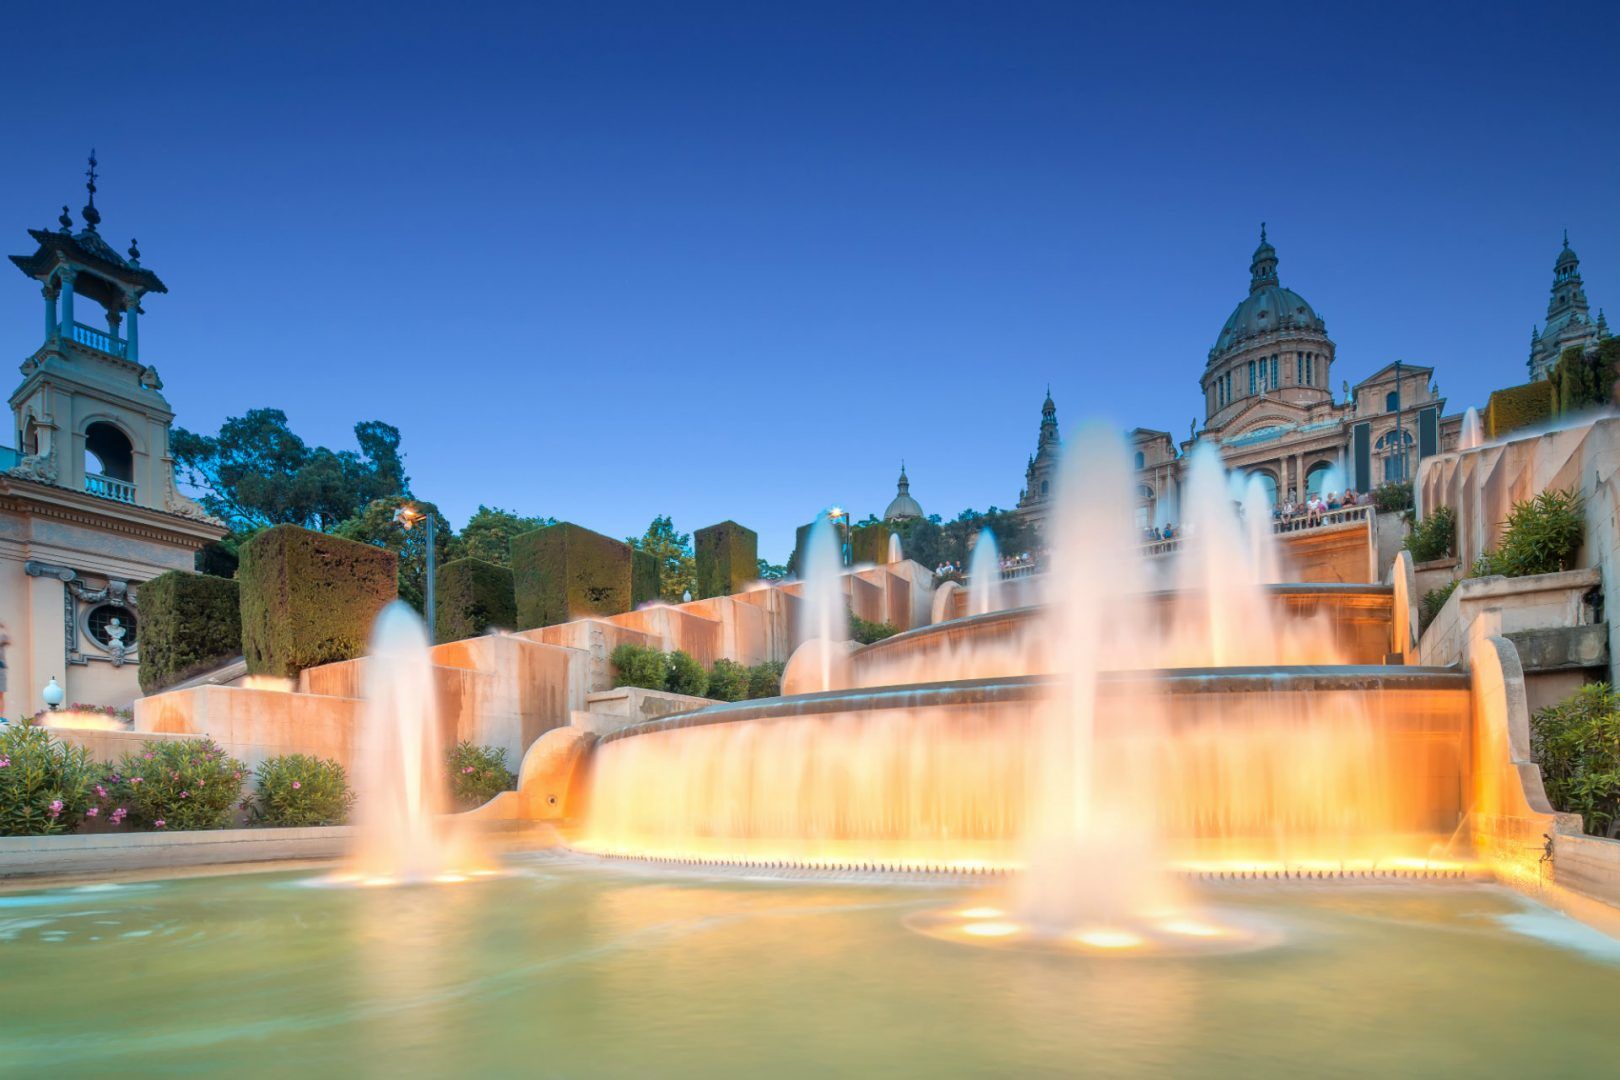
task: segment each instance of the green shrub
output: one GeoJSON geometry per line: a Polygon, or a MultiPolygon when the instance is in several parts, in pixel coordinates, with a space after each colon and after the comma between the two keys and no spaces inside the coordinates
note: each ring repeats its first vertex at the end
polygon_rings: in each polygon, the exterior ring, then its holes
{"type": "Polygon", "coordinates": [[[668,655],[668,671],[665,689],[672,693],[693,696],[704,696],[708,688],[709,676],[701,664],[686,652],[678,650],[668,655]]]}
{"type": "Polygon", "coordinates": [[[124,755],[115,773],[106,780],[107,803],[115,808],[110,819],[117,823],[127,814],[130,823],[138,827],[176,830],[217,829],[230,823],[242,786],[247,766],[227,755],[211,738],[175,740],[153,740],[145,742],[141,750],[124,755]]]}
{"type": "Polygon", "coordinates": [[[750,673],[750,669],[730,659],[723,658],[716,661],[709,674],[706,696],[715,700],[731,702],[743,700],[747,697],[750,673]]]}
{"type": "Polygon", "coordinates": [[[1430,590],[1423,596],[1420,605],[1419,632],[1427,628],[1438,614],[1457,587],[1460,582],[1452,581],[1442,587],[1430,590]]]}
{"type": "Polygon", "coordinates": [[[625,643],[615,648],[610,658],[615,670],[614,687],[627,686],[658,690],[665,689],[669,675],[669,661],[667,655],[658,650],[640,645],[625,643]]]}
{"type": "Polygon", "coordinates": [[[730,520],[696,530],[694,550],[696,589],[693,597],[699,599],[728,595],[741,591],[758,576],[757,533],[730,520]]]}
{"type": "Polygon", "coordinates": [[[298,754],[269,758],[256,770],[257,792],[247,805],[254,823],[272,826],[297,827],[340,825],[346,822],[355,797],[348,785],[345,770],[336,761],[298,754]]]}
{"type": "Polygon", "coordinates": [[[652,552],[638,549],[631,549],[631,600],[632,610],[646,603],[660,599],[661,590],[659,558],[652,552]]]}
{"type": "Polygon", "coordinates": [[[144,693],[153,693],[243,655],[239,583],[229,578],[171,570],[152,579],[140,587],[139,685],[144,693]]]}
{"type": "Polygon", "coordinates": [[[281,525],[262,531],[242,546],[237,582],[240,587],[243,652],[249,673],[293,677],[302,669],[363,656],[376,615],[397,593],[397,558],[391,551],[289,525],[281,525]]]}
{"type": "Polygon", "coordinates": [[[436,576],[436,640],[440,642],[455,641],[484,634],[492,628],[511,629],[517,624],[512,570],[475,558],[467,557],[450,561],[438,569],[436,576]]]}
{"type": "Polygon", "coordinates": [[[96,784],[104,772],[104,766],[92,760],[88,751],[57,739],[49,729],[18,722],[0,727],[0,836],[52,835],[73,830],[88,816],[98,815],[96,784]]]}
{"type": "Polygon", "coordinates": [[[1510,576],[1522,576],[1562,571],[1573,567],[1584,537],[1584,500],[1574,489],[1551,489],[1540,493],[1531,499],[1515,503],[1509,515],[1498,555],[1504,572],[1510,576]]]}
{"type": "Polygon", "coordinates": [[[1410,511],[1414,506],[1413,489],[1411,482],[1389,481],[1375,487],[1371,493],[1376,510],[1381,513],[1410,511]]]}
{"type": "Polygon", "coordinates": [[[1531,426],[1551,418],[1555,407],[1553,386],[1549,381],[1538,381],[1498,390],[1491,393],[1482,419],[1486,437],[1490,439],[1500,438],[1515,430],[1531,426]]]}
{"type": "Polygon", "coordinates": [[[1561,703],[1539,710],[1531,719],[1532,754],[1541,766],[1545,790],[1555,809],[1581,815],[1586,832],[1613,838],[1620,834],[1620,699],[1606,683],[1589,684],[1561,703]]]}
{"type": "Polygon", "coordinates": [[[516,789],[517,777],[506,767],[506,749],[477,745],[463,740],[447,752],[447,771],[452,802],[460,810],[472,809],[482,805],[503,791],[516,789]]]}
{"type": "Polygon", "coordinates": [[[778,661],[765,661],[748,669],[747,700],[777,697],[781,695],[781,680],[785,670],[785,663],[778,661]]]}
{"type": "Polygon", "coordinates": [[[612,616],[633,609],[633,559],[629,545],[565,521],[514,536],[511,541],[511,557],[519,630],[551,625],[588,615],[612,616]]]}
{"type": "Polygon", "coordinates": [[[852,637],[855,641],[864,645],[873,643],[895,635],[898,631],[896,627],[889,623],[868,621],[850,611],[852,637]]]}
{"type": "Polygon", "coordinates": [[[1440,506],[1415,525],[1405,539],[1405,547],[1411,552],[1414,562],[1420,563],[1433,561],[1455,554],[1456,521],[1454,510],[1448,506],[1440,506]]]}
{"type": "Polygon", "coordinates": [[[870,564],[882,564],[886,562],[889,544],[889,537],[895,530],[887,523],[874,521],[861,523],[853,528],[850,535],[851,560],[854,565],[870,564]]]}

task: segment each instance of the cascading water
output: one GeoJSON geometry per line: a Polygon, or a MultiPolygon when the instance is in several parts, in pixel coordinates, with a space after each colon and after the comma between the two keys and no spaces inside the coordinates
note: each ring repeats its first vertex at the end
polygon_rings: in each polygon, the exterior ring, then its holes
{"type": "Polygon", "coordinates": [[[999,548],[992,529],[985,528],[979,533],[969,561],[968,615],[981,615],[1002,609],[1002,586],[999,548]]]}
{"type": "Polygon", "coordinates": [[[818,674],[812,689],[822,691],[834,689],[834,646],[849,639],[849,622],[842,578],[842,562],[832,520],[825,514],[820,514],[811,526],[801,558],[802,591],[799,597],[798,634],[801,649],[814,649],[813,668],[818,674]]]}
{"type": "Polygon", "coordinates": [[[891,532],[888,537],[887,554],[887,562],[891,564],[902,562],[904,558],[901,539],[898,533],[891,532]]]}
{"type": "Polygon", "coordinates": [[[443,815],[448,806],[442,738],[426,628],[419,616],[405,603],[396,601],[383,608],[374,625],[362,682],[364,701],[357,750],[355,836],[348,877],[374,884],[409,883],[455,878],[470,865],[464,840],[451,834],[443,815]]]}

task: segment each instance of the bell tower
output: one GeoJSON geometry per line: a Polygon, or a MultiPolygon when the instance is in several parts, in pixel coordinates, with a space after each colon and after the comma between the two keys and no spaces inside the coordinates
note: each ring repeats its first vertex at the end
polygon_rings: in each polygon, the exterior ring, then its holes
{"type": "Polygon", "coordinates": [[[196,506],[175,493],[167,438],[173,416],[155,368],[142,362],[138,334],[143,298],[168,291],[156,274],[141,265],[139,249],[132,239],[126,255],[119,255],[99,233],[102,217],[95,203],[98,162],[92,150],[86,175],[87,201],[80,214],[84,226],[75,233],[68,208],[64,205],[57,229],[28,229],[37,249],[32,254],[11,256],[12,263],[40,285],[44,303],[43,341],[21,365],[23,380],[10,398],[20,460],[12,474],[129,505],[193,515],[196,506]]]}

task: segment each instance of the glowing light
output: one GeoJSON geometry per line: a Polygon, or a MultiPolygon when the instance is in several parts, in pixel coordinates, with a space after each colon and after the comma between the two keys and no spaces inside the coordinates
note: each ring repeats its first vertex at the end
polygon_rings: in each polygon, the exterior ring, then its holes
{"type": "Polygon", "coordinates": [[[1000,917],[1005,913],[1001,910],[991,907],[976,907],[961,910],[956,914],[969,919],[992,919],[1000,917]]]}
{"type": "Polygon", "coordinates": [[[438,883],[460,883],[468,881],[468,877],[464,875],[455,873],[441,873],[432,880],[438,883]]]}
{"type": "Polygon", "coordinates": [[[1103,928],[1099,928],[1082,932],[1076,935],[1076,941],[1094,948],[1105,949],[1126,949],[1138,947],[1145,943],[1141,936],[1127,931],[1103,928]]]}
{"type": "Polygon", "coordinates": [[[1021,928],[1016,923],[998,921],[973,923],[962,928],[964,933],[978,937],[1002,937],[1009,936],[1019,933],[1021,928]]]}
{"type": "Polygon", "coordinates": [[[388,886],[394,884],[395,878],[383,876],[364,878],[362,883],[367,886],[388,886]]]}
{"type": "Polygon", "coordinates": [[[1215,937],[1224,936],[1226,931],[1218,927],[1188,919],[1178,919],[1163,922],[1160,927],[1167,932],[1182,935],[1198,937],[1215,937]]]}

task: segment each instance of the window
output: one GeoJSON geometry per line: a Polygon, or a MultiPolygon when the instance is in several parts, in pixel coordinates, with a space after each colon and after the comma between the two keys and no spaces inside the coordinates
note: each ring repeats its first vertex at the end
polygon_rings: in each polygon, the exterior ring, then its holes
{"type": "Polygon", "coordinates": [[[1305,374],[1305,361],[1303,352],[1296,352],[1296,384],[1304,385],[1306,381],[1305,374]]]}
{"type": "Polygon", "coordinates": [[[1139,470],[1145,468],[1145,455],[1142,451],[1137,451],[1134,456],[1135,468],[1139,470]]]}
{"type": "Polygon", "coordinates": [[[1270,359],[1269,384],[1270,388],[1274,390],[1280,386],[1279,369],[1279,358],[1277,354],[1273,354],[1270,359]]]}
{"type": "Polygon", "coordinates": [[[120,653],[134,648],[137,638],[137,621],[134,613],[121,605],[103,604],[92,609],[87,615],[85,625],[89,635],[104,649],[110,652],[120,653]]]}
{"type": "Polygon", "coordinates": [[[1399,392],[1397,390],[1386,393],[1385,408],[1387,412],[1396,412],[1399,408],[1399,392]]]}
{"type": "Polygon", "coordinates": [[[87,427],[85,433],[85,472],[128,483],[133,482],[133,451],[129,438],[114,425],[103,422],[94,422],[87,427]]]}
{"type": "Polygon", "coordinates": [[[1414,440],[1410,432],[1401,429],[1388,431],[1376,442],[1376,454],[1383,464],[1383,478],[1385,482],[1404,481],[1410,478],[1409,464],[1414,440]]]}
{"type": "Polygon", "coordinates": [[[1248,391],[1249,395],[1254,395],[1257,390],[1257,377],[1256,362],[1252,360],[1247,364],[1248,376],[1248,391]]]}

